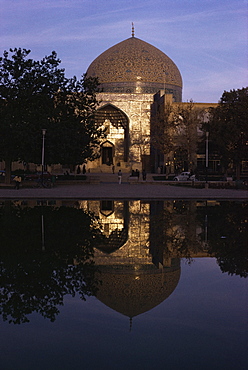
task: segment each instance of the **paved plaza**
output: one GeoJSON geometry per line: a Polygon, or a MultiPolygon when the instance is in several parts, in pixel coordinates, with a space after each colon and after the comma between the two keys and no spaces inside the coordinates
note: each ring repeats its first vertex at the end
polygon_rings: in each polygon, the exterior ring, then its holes
{"type": "Polygon", "coordinates": [[[73,182],[66,184],[58,184],[53,188],[49,189],[43,188],[26,188],[23,186],[18,190],[14,189],[14,185],[10,188],[0,187],[0,199],[28,199],[32,198],[45,199],[130,199],[198,199],[243,200],[247,200],[248,190],[224,189],[213,189],[209,188],[197,189],[192,187],[188,187],[169,185],[165,182],[157,182],[152,180],[152,175],[148,174],[146,183],[140,179],[139,182],[129,183],[127,174],[123,174],[122,184],[118,184],[117,174],[94,174],[93,176],[101,180],[99,183],[81,183],[73,184],[73,182]]]}

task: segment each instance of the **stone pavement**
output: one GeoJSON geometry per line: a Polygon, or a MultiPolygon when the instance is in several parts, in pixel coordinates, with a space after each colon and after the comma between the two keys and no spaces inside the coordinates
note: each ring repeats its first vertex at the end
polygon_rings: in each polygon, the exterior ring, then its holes
{"type": "Polygon", "coordinates": [[[127,173],[123,175],[123,181],[121,185],[118,184],[117,174],[94,174],[94,176],[99,176],[101,182],[96,184],[92,183],[69,184],[67,185],[58,184],[53,188],[49,189],[43,188],[26,188],[22,187],[18,190],[11,188],[0,188],[0,199],[28,199],[32,198],[37,199],[125,199],[129,200],[136,199],[196,199],[202,199],[239,200],[247,200],[248,190],[224,189],[197,189],[190,187],[175,186],[166,184],[166,182],[154,182],[149,174],[145,183],[140,179],[138,183],[127,183],[128,177],[127,173]]]}

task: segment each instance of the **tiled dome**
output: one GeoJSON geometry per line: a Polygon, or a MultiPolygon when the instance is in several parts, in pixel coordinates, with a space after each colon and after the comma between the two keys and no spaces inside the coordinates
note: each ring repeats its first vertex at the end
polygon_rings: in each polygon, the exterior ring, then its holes
{"type": "Polygon", "coordinates": [[[131,37],[115,45],[104,52],[100,55],[92,62],[87,71],[87,76],[98,77],[103,92],[130,93],[156,93],[158,90],[166,88],[167,92],[173,93],[176,101],[181,101],[182,89],[182,79],[179,70],[175,64],[168,56],[158,49],[150,44],[143,41],[135,37],[131,37]]]}
{"type": "Polygon", "coordinates": [[[99,280],[102,281],[96,296],[102,303],[122,314],[129,317],[134,317],[150,310],[158,305],[170,296],[177,287],[180,277],[180,262],[173,267],[169,268],[164,268],[163,271],[158,269],[153,265],[145,266],[139,266],[139,270],[134,271],[130,270],[128,265],[119,266],[119,270],[116,265],[114,268],[102,266],[98,266],[99,272],[99,280]]]}

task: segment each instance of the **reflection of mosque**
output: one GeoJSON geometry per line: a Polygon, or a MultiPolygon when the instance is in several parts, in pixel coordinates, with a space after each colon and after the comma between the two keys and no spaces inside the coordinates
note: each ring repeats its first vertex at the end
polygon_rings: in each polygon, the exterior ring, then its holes
{"type": "MultiPolygon", "coordinates": [[[[209,256],[207,241],[207,224],[197,219],[197,209],[206,206],[206,202],[162,201],[147,201],[135,200],[129,201],[113,200],[92,200],[88,201],[62,200],[31,200],[25,201],[21,200],[13,202],[16,206],[23,207],[47,206],[58,207],[63,206],[80,208],[96,216],[95,221],[95,226],[100,228],[101,241],[94,252],[95,263],[99,271],[99,279],[102,283],[97,294],[97,298],[109,307],[131,318],[152,309],[169,297],[176,288],[180,277],[180,258],[184,257],[188,258],[203,257],[209,256]]],[[[216,201],[207,201],[208,206],[215,205],[216,201]]]]}
{"type": "MultiPolygon", "coordinates": [[[[180,276],[180,259],[172,244],[167,241],[167,247],[157,244],[163,231],[158,224],[158,235],[151,220],[154,215],[155,218],[162,209],[173,212],[173,202],[114,201],[83,201],[80,206],[92,212],[99,217],[104,242],[95,250],[95,262],[100,271],[100,279],[102,283],[97,294],[97,298],[109,307],[131,318],[147,311],[158,305],[170,296],[177,286],[180,276]]],[[[185,232],[179,222],[180,220],[174,217],[174,222],[166,232],[173,233],[180,239],[185,238],[185,232]]],[[[200,247],[198,251],[200,256],[207,255],[200,247]]],[[[191,226],[195,235],[197,229],[195,224],[191,226]]],[[[194,249],[194,256],[198,255],[194,249]]]]}

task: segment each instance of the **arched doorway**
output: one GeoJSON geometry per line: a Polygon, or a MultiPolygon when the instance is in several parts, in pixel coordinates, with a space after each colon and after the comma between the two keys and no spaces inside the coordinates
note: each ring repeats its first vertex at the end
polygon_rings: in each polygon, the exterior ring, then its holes
{"type": "MultiPolygon", "coordinates": [[[[123,152],[123,156],[122,160],[125,162],[128,162],[129,152],[129,122],[128,118],[125,113],[116,107],[110,104],[108,104],[96,110],[95,117],[96,123],[100,126],[104,125],[107,122],[109,126],[113,126],[117,130],[121,128],[124,132],[122,140],[123,152]]],[[[115,137],[111,136],[110,129],[108,127],[107,134],[107,139],[111,137],[111,143],[107,140],[102,146],[102,164],[113,164],[113,158],[116,153],[114,151],[115,144],[112,144],[112,140],[114,143],[115,137]],[[106,162],[112,158],[112,162],[108,163],[106,162]]],[[[116,139],[118,139],[117,136],[116,134],[116,139]]]]}
{"type": "Polygon", "coordinates": [[[114,151],[114,147],[112,143],[108,141],[105,141],[101,146],[101,154],[102,164],[111,165],[113,164],[114,151]]]}

